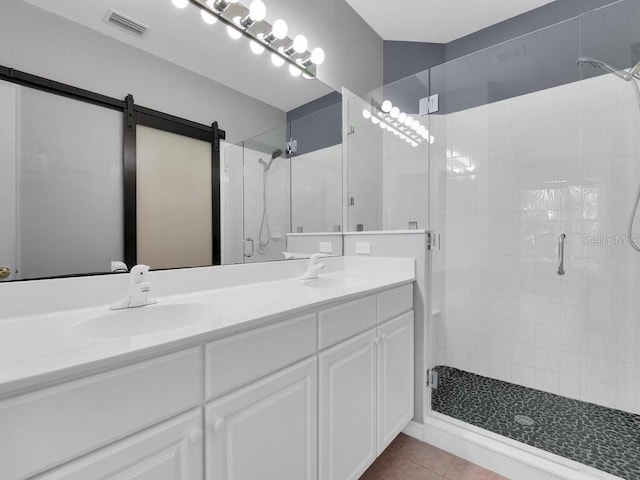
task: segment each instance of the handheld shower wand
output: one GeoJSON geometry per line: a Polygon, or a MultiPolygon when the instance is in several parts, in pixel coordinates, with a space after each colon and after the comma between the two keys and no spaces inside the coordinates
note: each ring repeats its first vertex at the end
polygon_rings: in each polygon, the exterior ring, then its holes
{"type": "Polygon", "coordinates": [[[271,235],[267,210],[267,174],[272,165],[274,160],[282,156],[282,149],[274,149],[271,155],[271,159],[267,162],[262,159],[259,159],[259,163],[263,166],[263,208],[262,217],[259,230],[257,251],[261,254],[264,254],[266,247],[271,243],[271,235]]]}
{"type": "MultiPolygon", "coordinates": [[[[587,68],[602,69],[607,71],[619,78],[632,84],[635,92],[638,107],[640,110],[640,88],[637,83],[640,79],[640,60],[628,72],[618,69],[603,61],[590,57],[580,57],[577,62],[580,66],[587,68]]],[[[634,250],[640,252],[640,247],[633,238],[633,228],[634,222],[640,202],[640,183],[637,190],[634,204],[628,225],[627,233],[629,243],[634,250]]]]}

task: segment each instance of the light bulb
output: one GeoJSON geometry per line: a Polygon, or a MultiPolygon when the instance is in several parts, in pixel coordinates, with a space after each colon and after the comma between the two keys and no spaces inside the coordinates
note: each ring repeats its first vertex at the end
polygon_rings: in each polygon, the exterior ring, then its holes
{"type": "Polygon", "coordinates": [[[411,126],[411,128],[415,131],[417,131],[420,127],[421,125],[419,121],[415,119],[411,126]]]}
{"type": "Polygon", "coordinates": [[[395,129],[391,132],[396,136],[400,135],[400,133],[396,130],[395,129]]]}
{"type": "Polygon", "coordinates": [[[300,76],[302,72],[299,68],[294,65],[290,64],[292,65],[289,65],[289,72],[291,76],[296,77],[300,76]]]}
{"type": "Polygon", "coordinates": [[[265,51],[265,47],[256,41],[251,39],[250,44],[250,48],[253,53],[257,55],[261,54],[265,51]]]}
{"type": "Polygon", "coordinates": [[[288,31],[288,27],[285,21],[281,19],[277,19],[274,23],[272,27],[272,32],[273,36],[277,39],[284,39],[287,35],[288,31]]]}
{"type": "Polygon", "coordinates": [[[425,129],[425,131],[421,132],[420,135],[421,135],[423,139],[428,140],[429,138],[429,131],[425,129]]]}
{"type": "Polygon", "coordinates": [[[382,104],[381,106],[381,110],[386,113],[390,112],[392,108],[392,104],[389,100],[385,100],[382,104]]]}
{"type": "Polygon", "coordinates": [[[435,138],[432,136],[430,136],[429,139],[429,143],[432,144],[435,142],[435,138]]]}
{"type": "Polygon", "coordinates": [[[177,8],[182,9],[187,7],[189,3],[189,0],[172,0],[173,5],[177,8]]]}
{"type": "Polygon", "coordinates": [[[310,58],[312,63],[316,64],[317,65],[321,65],[325,60],[325,53],[323,49],[318,47],[317,47],[313,49],[313,50],[310,58]]]}
{"type": "Polygon", "coordinates": [[[392,107],[390,111],[390,116],[395,119],[396,118],[398,118],[400,111],[398,107],[392,107]]]}
{"type": "MultiPolygon", "coordinates": [[[[215,16],[204,10],[201,10],[201,14],[202,20],[206,23],[210,25],[214,24],[217,22],[217,18],[215,16]]],[[[214,7],[214,0],[207,0],[206,5],[213,9],[214,7]]]]}
{"type": "Polygon", "coordinates": [[[398,120],[399,122],[404,124],[405,120],[406,121],[407,116],[404,112],[400,112],[398,116],[398,120]]]}
{"type": "Polygon", "coordinates": [[[253,0],[249,7],[249,14],[252,20],[258,22],[264,20],[266,16],[266,7],[262,0],[253,0]]]}
{"type": "MultiPolygon", "coordinates": [[[[282,66],[285,62],[285,60],[281,57],[280,56],[275,54],[276,53],[272,53],[271,58],[272,64],[277,67],[278,67],[282,66]]],[[[281,46],[278,50],[282,54],[283,50],[281,46]]]]}
{"type": "Polygon", "coordinates": [[[367,119],[371,118],[371,112],[367,109],[366,108],[362,110],[362,112],[363,118],[367,119]]]}
{"type": "Polygon", "coordinates": [[[411,127],[414,121],[413,117],[409,116],[405,119],[405,122],[404,122],[407,127],[411,127]]]}
{"type": "Polygon", "coordinates": [[[411,144],[411,146],[415,148],[415,147],[419,146],[417,145],[419,144],[414,141],[412,141],[411,144]]]}
{"type": "Polygon", "coordinates": [[[306,51],[308,46],[308,42],[307,38],[303,35],[297,35],[294,40],[293,45],[293,49],[298,53],[303,53],[306,51]]]}
{"type": "MultiPolygon", "coordinates": [[[[230,38],[234,39],[235,40],[239,39],[242,35],[239,31],[234,28],[230,26],[227,26],[227,32],[230,38]]],[[[240,20],[240,17],[235,17],[232,22],[238,25],[240,20]]]]}
{"type": "Polygon", "coordinates": [[[372,116],[371,119],[372,123],[375,125],[379,123],[381,121],[376,117],[372,116]]]}

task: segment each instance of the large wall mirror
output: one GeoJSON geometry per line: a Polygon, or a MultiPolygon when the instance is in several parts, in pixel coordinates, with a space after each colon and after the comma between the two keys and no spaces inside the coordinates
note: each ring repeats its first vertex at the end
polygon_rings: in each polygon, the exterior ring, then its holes
{"type": "Polygon", "coordinates": [[[169,0],[96,0],[88,3],[56,0],[4,0],[0,6],[0,220],[0,282],[124,271],[139,262],[160,269],[280,260],[289,234],[297,232],[333,232],[342,230],[342,98],[318,79],[291,78],[286,67],[274,68],[268,55],[253,55],[246,39],[230,40],[223,26],[204,23],[197,8],[176,9],[169,0]],[[106,22],[110,11],[121,12],[149,28],[141,38],[106,22]]]}

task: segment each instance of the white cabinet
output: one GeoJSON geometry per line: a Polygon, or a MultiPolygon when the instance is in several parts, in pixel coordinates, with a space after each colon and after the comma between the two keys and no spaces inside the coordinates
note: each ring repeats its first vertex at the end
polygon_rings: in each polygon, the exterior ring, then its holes
{"type": "Polygon", "coordinates": [[[65,466],[37,477],[38,480],[90,480],[107,479],[130,480],[199,480],[203,479],[202,464],[202,448],[203,440],[202,421],[200,410],[196,410],[129,438],[65,466]]]}
{"type": "Polygon", "coordinates": [[[413,416],[414,359],[413,326],[414,317],[411,311],[321,353],[319,357],[320,376],[319,435],[319,480],[356,480],[409,422],[413,416]]]}
{"type": "Polygon", "coordinates": [[[317,361],[314,357],[223,397],[205,406],[206,431],[205,466],[207,480],[315,480],[317,476],[317,361]]]}
{"type": "Polygon", "coordinates": [[[413,341],[414,325],[414,312],[409,312],[382,325],[378,329],[377,383],[378,389],[378,417],[377,454],[381,453],[410,421],[414,414],[414,345],[413,341]]]}
{"type": "Polygon", "coordinates": [[[319,476],[321,480],[356,480],[376,458],[376,361],[376,330],[372,329],[356,337],[346,341],[320,354],[319,359],[320,380],[319,433],[319,476]]]}

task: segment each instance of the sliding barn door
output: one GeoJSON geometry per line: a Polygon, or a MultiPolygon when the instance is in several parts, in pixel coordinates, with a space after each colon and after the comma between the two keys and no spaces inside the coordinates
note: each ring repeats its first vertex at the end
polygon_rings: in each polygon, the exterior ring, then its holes
{"type": "Polygon", "coordinates": [[[149,127],[138,125],[136,133],[137,262],[149,265],[154,269],[202,266],[212,265],[212,154],[211,143],[149,127]]]}

